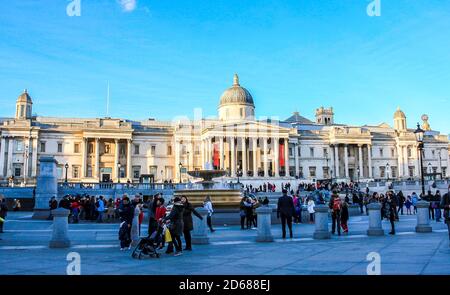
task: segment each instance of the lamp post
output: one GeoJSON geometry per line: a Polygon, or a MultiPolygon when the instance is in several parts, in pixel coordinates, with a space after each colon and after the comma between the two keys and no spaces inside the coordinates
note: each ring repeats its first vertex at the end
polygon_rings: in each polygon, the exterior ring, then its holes
{"type": "Polygon", "coordinates": [[[64,166],[65,170],[65,183],[69,182],[68,181],[68,171],[69,165],[67,162],[64,166]]]}
{"type": "Polygon", "coordinates": [[[424,144],[423,139],[425,131],[421,129],[419,123],[417,123],[417,128],[414,132],[415,137],[418,144],[419,155],[420,159],[420,172],[421,178],[422,196],[426,195],[425,194],[424,180],[423,165],[423,154],[424,144]]]}
{"type": "Polygon", "coordinates": [[[179,168],[179,183],[182,183],[182,176],[181,172],[182,168],[182,163],[181,162],[178,164],[179,168]]]}
{"type": "Polygon", "coordinates": [[[121,174],[120,176],[121,170],[120,172],[121,168],[121,164],[119,162],[117,166],[118,166],[118,183],[120,183],[120,182],[121,174]]]}

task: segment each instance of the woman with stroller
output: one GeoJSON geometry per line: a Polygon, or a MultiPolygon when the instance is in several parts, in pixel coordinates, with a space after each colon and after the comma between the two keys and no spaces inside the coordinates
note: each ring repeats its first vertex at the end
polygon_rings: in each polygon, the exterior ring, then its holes
{"type": "MultiPolygon", "coordinates": [[[[181,197],[175,197],[173,206],[168,216],[163,218],[163,222],[167,223],[172,238],[173,244],[175,248],[175,252],[174,256],[182,255],[182,248],[181,235],[183,231],[183,216],[184,206],[181,202],[181,197]]],[[[170,245],[166,252],[168,254],[173,253],[173,247],[169,247],[172,246],[170,245]]]]}
{"type": "Polygon", "coordinates": [[[193,221],[192,214],[193,214],[198,218],[203,221],[203,218],[195,209],[186,196],[182,196],[181,198],[181,202],[184,206],[183,217],[183,234],[185,241],[186,246],[185,246],[184,250],[191,251],[192,251],[191,234],[190,232],[193,230],[193,221]]]}

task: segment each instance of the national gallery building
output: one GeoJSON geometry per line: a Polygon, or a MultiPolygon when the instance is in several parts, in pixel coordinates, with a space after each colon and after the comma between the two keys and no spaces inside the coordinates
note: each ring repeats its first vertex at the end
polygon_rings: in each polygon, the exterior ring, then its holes
{"type": "MultiPolygon", "coordinates": [[[[145,177],[155,182],[172,181],[195,181],[185,171],[207,169],[225,169],[228,173],[224,180],[233,180],[238,176],[245,180],[290,180],[297,179],[312,180],[329,179],[347,181],[354,180],[407,179],[420,177],[417,143],[412,129],[408,129],[405,114],[398,108],[393,115],[392,125],[385,123],[375,126],[352,126],[334,122],[334,109],[321,107],[316,110],[314,120],[307,119],[296,112],[284,120],[256,120],[254,99],[249,91],[240,85],[239,78],[235,75],[231,87],[225,90],[220,98],[217,119],[180,120],[169,122],[153,120],[135,121],[127,119],[105,118],[79,119],[32,116],[32,98],[26,90],[17,98],[15,118],[0,118],[0,179],[4,182],[13,176],[15,183],[34,183],[39,170],[39,157],[44,156],[54,156],[58,163],[57,171],[60,179],[64,180],[66,176],[70,182],[139,182],[145,177]]],[[[444,178],[450,176],[449,137],[431,129],[427,115],[422,115],[422,127],[425,131],[423,164],[425,173],[444,178]]]]}

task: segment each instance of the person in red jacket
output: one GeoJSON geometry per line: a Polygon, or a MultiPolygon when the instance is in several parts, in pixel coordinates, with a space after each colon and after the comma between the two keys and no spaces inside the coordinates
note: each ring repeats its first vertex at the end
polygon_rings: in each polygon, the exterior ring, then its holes
{"type": "Polygon", "coordinates": [[[157,202],[157,206],[155,214],[155,219],[158,221],[160,221],[160,219],[164,218],[166,214],[167,209],[166,208],[164,205],[164,199],[162,198],[158,198],[157,202]]]}

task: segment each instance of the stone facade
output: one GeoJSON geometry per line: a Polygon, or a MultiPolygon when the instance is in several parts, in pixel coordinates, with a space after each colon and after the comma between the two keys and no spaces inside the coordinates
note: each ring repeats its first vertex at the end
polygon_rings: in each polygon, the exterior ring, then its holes
{"type": "MultiPolygon", "coordinates": [[[[32,115],[32,99],[26,90],[17,98],[15,118],[2,118],[0,129],[0,178],[5,182],[13,175],[16,183],[33,183],[38,175],[39,157],[54,156],[58,163],[57,170],[59,180],[64,180],[67,171],[67,179],[71,182],[131,181],[136,182],[142,180],[141,176],[159,182],[171,180],[176,182],[189,180],[185,171],[209,168],[227,170],[231,179],[240,176],[243,180],[290,179],[298,178],[308,180],[321,179],[346,180],[407,179],[420,177],[417,144],[412,129],[407,128],[405,114],[399,109],[394,113],[393,128],[385,123],[375,126],[352,126],[334,123],[334,110],[321,107],[316,110],[314,122],[297,113],[284,121],[256,119],[254,101],[249,91],[239,85],[239,78],[235,75],[233,83],[221,96],[218,111],[218,119],[175,120],[168,122],[153,120],[137,121],[113,118],[97,118],[89,119],[41,117],[32,115]]],[[[426,116],[422,116],[426,133],[425,139],[424,164],[425,172],[450,177],[448,136],[431,129],[426,116]]]]}

